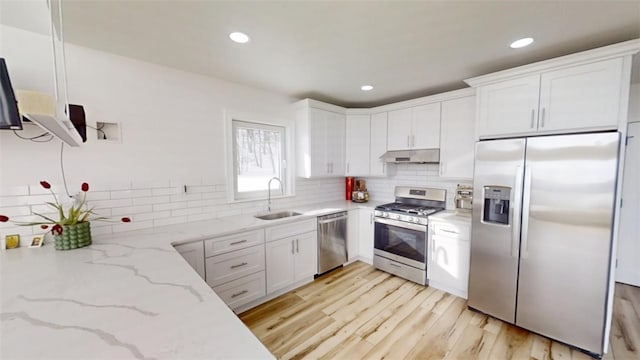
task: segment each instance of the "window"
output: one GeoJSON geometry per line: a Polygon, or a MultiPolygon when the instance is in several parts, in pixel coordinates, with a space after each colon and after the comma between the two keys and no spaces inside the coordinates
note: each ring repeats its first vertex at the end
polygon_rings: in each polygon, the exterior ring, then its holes
{"type": "Polygon", "coordinates": [[[280,183],[275,180],[271,182],[272,196],[287,193],[287,182],[285,141],[286,127],[236,120],[232,120],[233,165],[234,200],[262,199],[267,197],[269,180],[276,176],[282,183],[282,192],[280,188],[280,183]]]}

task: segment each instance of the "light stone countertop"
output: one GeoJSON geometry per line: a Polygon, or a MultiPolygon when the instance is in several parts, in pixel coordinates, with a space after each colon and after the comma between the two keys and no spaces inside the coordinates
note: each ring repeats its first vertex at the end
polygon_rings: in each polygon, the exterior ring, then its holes
{"type": "Polygon", "coordinates": [[[1,305],[0,312],[0,359],[156,359],[169,358],[192,359],[274,359],[272,355],[174,249],[171,245],[200,240],[230,233],[271,226],[344,210],[374,207],[380,203],[373,202],[358,204],[347,201],[337,201],[292,209],[304,215],[278,220],[267,221],[244,215],[94,237],[93,245],[85,248],[68,251],[55,251],[52,243],[48,242],[41,248],[22,248],[0,252],[1,305]]]}
{"type": "Polygon", "coordinates": [[[429,221],[439,221],[437,220],[445,221],[449,221],[458,222],[466,224],[471,225],[472,217],[470,210],[445,210],[429,216],[429,221]]]}

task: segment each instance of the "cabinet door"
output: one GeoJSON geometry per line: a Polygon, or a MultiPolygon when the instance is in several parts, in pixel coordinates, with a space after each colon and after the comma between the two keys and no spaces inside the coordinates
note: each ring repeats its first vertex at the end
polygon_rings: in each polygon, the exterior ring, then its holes
{"type": "Polygon", "coordinates": [[[358,257],[359,253],[359,237],[360,225],[359,218],[360,210],[358,209],[348,210],[347,229],[347,250],[348,260],[350,261],[358,257]]]}
{"type": "Polygon", "coordinates": [[[387,150],[405,150],[410,148],[412,121],[412,108],[397,110],[388,112],[388,123],[387,150]]]}
{"type": "Polygon", "coordinates": [[[327,145],[326,141],[327,137],[327,122],[328,112],[319,109],[311,108],[309,110],[309,122],[308,127],[309,145],[308,154],[299,154],[299,156],[305,156],[305,160],[310,162],[305,166],[310,169],[310,177],[318,177],[327,176],[329,168],[326,149],[327,145]]]}
{"type": "Polygon", "coordinates": [[[326,136],[325,144],[326,157],[329,164],[329,176],[345,176],[345,158],[346,160],[345,151],[345,115],[329,112],[326,113],[326,114],[326,128],[325,132],[326,136]]]}
{"type": "Polygon", "coordinates": [[[589,130],[605,128],[617,128],[620,103],[623,58],[609,60],[545,73],[541,77],[539,131],[572,130],[589,130]]]}
{"type": "Polygon", "coordinates": [[[373,210],[369,209],[359,209],[359,221],[360,225],[359,230],[359,249],[360,247],[359,255],[366,261],[371,263],[373,260],[374,236],[373,210]]]}
{"type": "Polygon", "coordinates": [[[370,126],[370,176],[386,176],[386,163],[379,158],[387,151],[387,113],[385,112],[371,115],[370,126]]]}
{"type": "Polygon", "coordinates": [[[205,279],[205,267],[204,244],[202,240],[197,242],[179,245],[176,245],[175,248],[178,252],[187,262],[198,274],[202,279],[205,279]]]}
{"type": "Polygon", "coordinates": [[[346,176],[369,176],[370,142],[370,119],[369,115],[350,115],[346,117],[346,141],[347,149],[346,176]]]}
{"type": "Polygon", "coordinates": [[[436,103],[414,107],[412,114],[412,128],[411,147],[415,149],[430,149],[439,148],[440,144],[440,128],[441,124],[440,103],[436,103]]]}
{"type": "Polygon", "coordinates": [[[431,252],[427,269],[429,281],[436,282],[446,290],[458,292],[456,295],[467,295],[469,264],[469,242],[448,237],[432,234],[431,239],[431,252]]]}
{"type": "Polygon", "coordinates": [[[475,120],[476,100],[475,96],[466,97],[442,102],[441,132],[440,155],[440,176],[443,177],[473,179],[473,174],[475,135],[475,120]]]}
{"type": "Polygon", "coordinates": [[[278,240],[266,243],[266,262],[267,284],[267,293],[271,293],[279,289],[286,287],[294,282],[294,265],[295,243],[293,238],[286,238],[284,239],[278,240]]]}
{"type": "Polygon", "coordinates": [[[317,232],[314,231],[296,236],[294,240],[295,244],[295,251],[293,273],[294,271],[294,281],[299,281],[313,277],[317,272],[317,232]]]}
{"type": "Polygon", "coordinates": [[[537,131],[538,107],[540,75],[535,75],[484,86],[478,88],[479,103],[478,122],[478,134],[481,138],[531,133],[537,131]]]}

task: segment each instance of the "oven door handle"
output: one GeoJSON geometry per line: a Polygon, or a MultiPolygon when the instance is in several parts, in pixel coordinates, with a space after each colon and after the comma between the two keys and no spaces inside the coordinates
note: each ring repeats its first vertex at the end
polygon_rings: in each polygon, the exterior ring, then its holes
{"type": "Polygon", "coordinates": [[[427,227],[426,225],[414,224],[396,220],[390,219],[374,217],[374,221],[377,223],[399,227],[418,231],[426,233],[427,231],[427,227]]]}

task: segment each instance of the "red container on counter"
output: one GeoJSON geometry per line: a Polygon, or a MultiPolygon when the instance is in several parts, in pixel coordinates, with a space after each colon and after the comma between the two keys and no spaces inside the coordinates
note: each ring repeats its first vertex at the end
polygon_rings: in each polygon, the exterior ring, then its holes
{"type": "Polygon", "coordinates": [[[346,200],[352,200],[352,193],[354,186],[355,182],[355,178],[353,177],[346,177],[346,200]]]}

